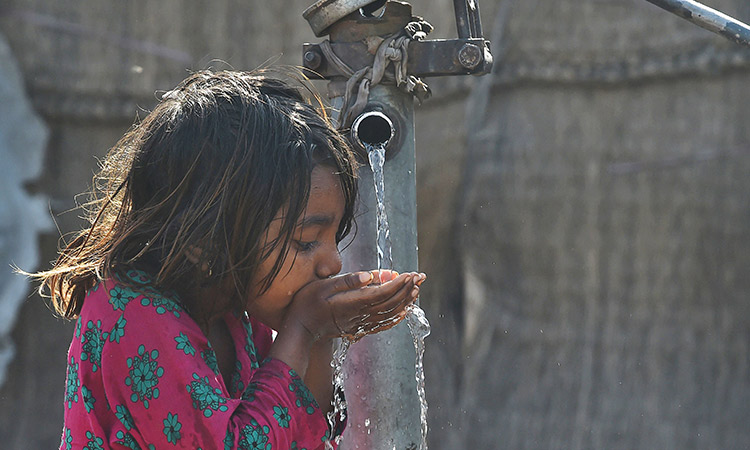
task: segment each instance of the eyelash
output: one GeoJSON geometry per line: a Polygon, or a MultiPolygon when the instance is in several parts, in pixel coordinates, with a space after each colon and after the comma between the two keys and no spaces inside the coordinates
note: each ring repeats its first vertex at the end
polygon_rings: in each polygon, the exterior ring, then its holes
{"type": "Polygon", "coordinates": [[[297,240],[295,243],[298,248],[299,251],[303,252],[307,252],[313,250],[317,244],[317,241],[305,242],[297,240]]]}

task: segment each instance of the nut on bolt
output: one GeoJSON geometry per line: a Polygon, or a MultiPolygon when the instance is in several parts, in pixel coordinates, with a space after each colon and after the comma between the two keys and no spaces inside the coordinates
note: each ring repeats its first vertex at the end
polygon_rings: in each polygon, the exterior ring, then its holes
{"type": "Polygon", "coordinates": [[[482,51],[477,45],[470,43],[466,43],[460,48],[458,55],[458,60],[461,65],[465,68],[471,70],[478,66],[482,59],[482,51]]]}
{"type": "Polygon", "coordinates": [[[314,70],[318,68],[322,62],[322,58],[319,52],[314,50],[307,50],[304,55],[304,60],[307,67],[314,70]]]}

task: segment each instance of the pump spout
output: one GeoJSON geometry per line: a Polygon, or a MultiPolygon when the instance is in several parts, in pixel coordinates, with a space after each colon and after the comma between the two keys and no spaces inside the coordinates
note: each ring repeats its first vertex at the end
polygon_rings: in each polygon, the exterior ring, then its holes
{"type": "Polygon", "coordinates": [[[386,147],[395,135],[395,128],[391,119],[383,113],[378,111],[370,111],[362,114],[356,118],[352,124],[351,133],[353,141],[364,148],[379,146],[386,147]]]}

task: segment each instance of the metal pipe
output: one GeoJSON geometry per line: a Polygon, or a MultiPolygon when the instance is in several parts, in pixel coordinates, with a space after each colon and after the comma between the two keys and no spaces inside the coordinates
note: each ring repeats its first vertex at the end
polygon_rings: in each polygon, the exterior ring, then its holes
{"type": "Polygon", "coordinates": [[[469,0],[468,6],[469,8],[469,14],[472,34],[471,38],[478,38],[483,37],[483,32],[482,28],[478,2],[475,0],[469,0]]]}
{"type": "Polygon", "coordinates": [[[381,144],[385,147],[395,135],[395,129],[391,120],[384,113],[377,111],[369,111],[362,114],[355,119],[352,124],[351,131],[353,140],[363,147],[372,146],[381,144]]]}
{"type": "Polygon", "coordinates": [[[689,0],[646,0],[651,3],[679,16],[699,26],[722,36],[730,40],[743,45],[750,46],[750,26],[731,17],[719,11],[715,10],[695,1],[689,0]]]}
{"type": "Polygon", "coordinates": [[[466,0],[453,0],[454,7],[454,11],[456,19],[457,35],[459,39],[467,39],[471,37],[471,24],[469,18],[469,6],[466,0]]]}
{"type": "MultiPolygon", "coordinates": [[[[407,324],[403,323],[389,330],[366,337],[352,345],[344,365],[345,381],[349,418],[339,449],[398,450],[418,449],[421,439],[420,405],[415,382],[415,350],[407,324]]],[[[388,158],[384,167],[387,211],[392,242],[393,269],[400,272],[418,270],[417,246],[416,181],[413,97],[392,85],[378,85],[371,88],[367,110],[353,122],[352,133],[359,145],[379,143],[389,140],[387,150],[388,158]]],[[[357,231],[354,239],[342,254],[344,271],[368,270],[377,267],[376,237],[377,233],[377,204],[373,187],[373,175],[368,165],[360,167],[357,231]]],[[[343,97],[333,97],[331,101],[334,111],[343,103],[343,97]]]]}

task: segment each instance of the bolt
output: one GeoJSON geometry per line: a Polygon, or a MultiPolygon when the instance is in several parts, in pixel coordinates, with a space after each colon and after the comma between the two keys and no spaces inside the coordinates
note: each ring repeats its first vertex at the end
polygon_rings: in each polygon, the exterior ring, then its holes
{"type": "Polygon", "coordinates": [[[476,45],[471,43],[466,43],[460,48],[458,55],[458,60],[461,65],[465,68],[471,70],[478,66],[482,59],[482,52],[480,48],[476,45]]]}
{"type": "Polygon", "coordinates": [[[321,55],[318,51],[310,50],[304,53],[304,60],[307,68],[312,69],[317,69],[320,65],[322,61],[321,55]]]}

